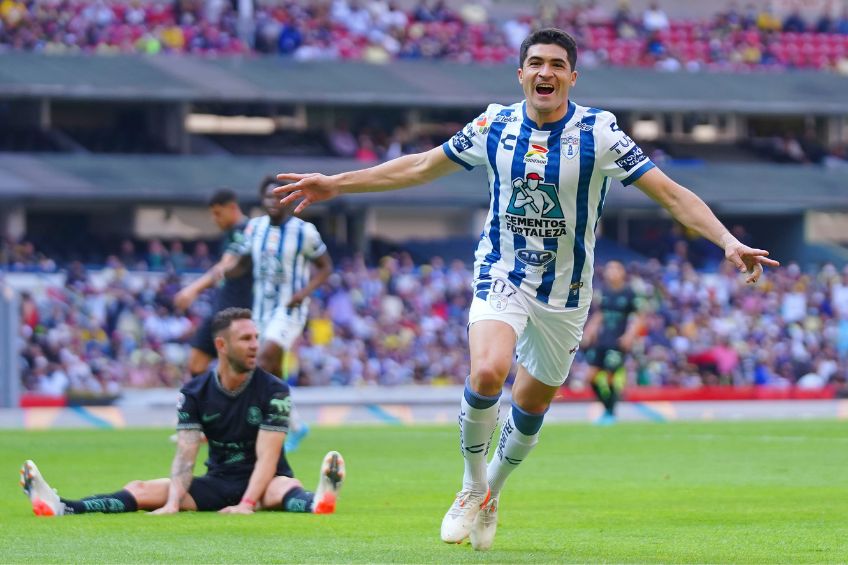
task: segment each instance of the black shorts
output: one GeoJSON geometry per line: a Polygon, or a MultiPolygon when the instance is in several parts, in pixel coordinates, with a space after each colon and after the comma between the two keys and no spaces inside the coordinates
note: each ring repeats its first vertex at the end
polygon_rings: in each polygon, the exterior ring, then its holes
{"type": "Polygon", "coordinates": [[[191,341],[191,347],[203,352],[213,358],[217,356],[217,351],[214,344],[214,338],[212,334],[212,320],[213,316],[206,317],[198,327],[191,341]]]}
{"type": "MultiPolygon", "coordinates": [[[[195,501],[198,511],[216,511],[226,507],[236,505],[240,502],[249,483],[250,476],[237,476],[215,475],[208,474],[198,477],[194,477],[189,487],[188,492],[195,501]]],[[[290,466],[282,470],[278,468],[275,476],[294,477],[290,466]]]]}
{"type": "Polygon", "coordinates": [[[195,501],[198,511],[216,511],[226,507],[236,505],[240,502],[249,482],[249,477],[232,478],[208,475],[193,478],[188,492],[195,501]]]}
{"type": "Polygon", "coordinates": [[[624,353],[614,347],[608,347],[599,345],[599,346],[588,348],[584,353],[586,361],[590,366],[603,370],[614,372],[624,365],[625,357],[624,353]]]}

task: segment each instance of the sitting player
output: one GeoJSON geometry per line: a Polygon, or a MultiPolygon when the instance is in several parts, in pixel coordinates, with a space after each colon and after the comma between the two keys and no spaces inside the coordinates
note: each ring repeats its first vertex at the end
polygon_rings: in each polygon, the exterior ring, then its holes
{"type": "Polygon", "coordinates": [[[27,460],[21,471],[22,487],[31,500],[35,515],[48,516],[93,512],[114,513],[153,509],[155,514],[167,514],[185,510],[214,511],[249,514],[258,508],[296,512],[331,513],[335,511],[337,495],[345,475],[344,461],[338,452],[330,451],[323,460],[318,487],[314,493],[304,490],[287,462],[283,446],[289,423],[291,404],[288,385],[256,366],[259,347],[257,330],[248,309],[228,308],[215,315],[212,326],[219,367],[193,379],[181,391],[178,402],[178,443],[169,478],[130,482],[118,492],[72,500],[62,498],[48,485],[33,462],[27,460]],[[206,475],[194,478],[193,471],[203,433],[208,438],[209,450],[206,475]]]}

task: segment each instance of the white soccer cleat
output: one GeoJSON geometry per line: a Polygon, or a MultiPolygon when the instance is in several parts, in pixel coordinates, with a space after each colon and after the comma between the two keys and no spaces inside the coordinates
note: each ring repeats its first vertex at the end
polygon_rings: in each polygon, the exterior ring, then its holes
{"type": "Polygon", "coordinates": [[[498,501],[498,497],[492,497],[488,502],[484,504],[474,521],[470,533],[470,540],[473,549],[480,551],[487,551],[492,547],[497,527],[498,501]]]}
{"type": "Polygon", "coordinates": [[[37,467],[33,461],[27,459],[20,471],[20,482],[25,494],[29,497],[32,504],[34,514],[38,516],[58,516],[64,514],[64,505],[61,501],[56,491],[49,486],[40,473],[37,467]]]}
{"type": "Polygon", "coordinates": [[[343,458],[339,452],[335,451],[330,451],[325,456],[322,463],[319,481],[314,494],[312,511],[316,514],[329,514],[334,513],[339,492],[345,477],[345,463],[343,458]]]}
{"type": "Polygon", "coordinates": [[[483,506],[489,501],[490,494],[488,490],[484,495],[476,494],[469,490],[463,490],[458,492],[453,503],[444,517],[441,526],[441,539],[446,543],[462,543],[470,534],[475,519],[483,506]]]}

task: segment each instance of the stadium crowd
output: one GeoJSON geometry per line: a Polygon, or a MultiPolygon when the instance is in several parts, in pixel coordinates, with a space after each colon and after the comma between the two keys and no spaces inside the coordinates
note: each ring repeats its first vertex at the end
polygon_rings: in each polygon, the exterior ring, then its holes
{"type": "Polygon", "coordinates": [[[563,7],[553,1],[543,2],[521,14],[497,11],[487,2],[448,3],[443,0],[420,0],[402,3],[390,0],[261,1],[245,2],[251,9],[240,10],[238,0],[1,0],[0,5],[0,49],[54,53],[183,53],[236,55],[254,53],[277,54],[301,60],[352,59],[381,63],[393,59],[438,59],[465,62],[501,62],[514,60],[521,41],[532,27],[554,25],[575,34],[581,47],[581,65],[651,66],[668,71],[714,68],[740,70],[755,68],[816,68],[848,73],[848,7],[839,12],[835,5],[812,17],[796,11],[774,14],[768,2],[747,3],[743,9],[733,2],[704,20],[674,20],[656,2],[638,14],[624,0],[614,9],[605,8],[593,0],[576,0],[563,7]]]}
{"type": "MultiPolygon", "coordinates": [[[[628,265],[629,283],[640,298],[645,323],[627,363],[630,384],[694,388],[706,385],[752,385],[818,388],[830,383],[848,394],[848,265],[840,270],[830,263],[813,272],[803,272],[796,263],[769,273],[755,286],[746,285],[730,266],[701,258],[707,269],[698,271],[691,265],[686,242],[680,239],[663,261],[654,258],[628,265]]],[[[188,313],[175,312],[172,300],[182,281],[169,256],[156,265],[148,259],[134,259],[131,271],[118,256],[109,257],[104,268],[89,273],[80,263],[72,263],[56,275],[65,282],[22,294],[21,361],[24,388],[38,393],[86,396],[117,395],[123,387],[176,386],[184,380],[189,335],[210,308],[209,300],[199,300],[188,313]]],[[[386,256],[375,266],[368,266],[360,256],[340,261],[334,274],[311,301],[308,328],[286,364],[287,377],[301,386],[326,385],[350,386],[461,383],[468,374],[466,320],[471,297],[471,271],[462,261],[447,263],[438,257],[417,265],[407,253],[386,256]]],[[[579,354],[568,385],[581,386],[586,367],[579,354]]],[[[31,266],[43,278],[43,261],[33,259],[31,266]]]]}

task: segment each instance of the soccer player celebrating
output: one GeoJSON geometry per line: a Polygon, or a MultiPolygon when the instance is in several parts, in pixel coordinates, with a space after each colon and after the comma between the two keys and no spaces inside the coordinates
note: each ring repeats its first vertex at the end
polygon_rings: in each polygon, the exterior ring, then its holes
{"type": "Polygon", "coordinates": [[[330,451],[323,459],[318,487],[314,493],[305,491],[294,475],[282,449],[292,406],[288,386],[278,378],[257,367],[258,333],[248,309],[230,308],[217,313],[212,325],[219,367],[191,380],[181,391],[178,402],[178,441],[170,478],[130,482],[120,491],[73,500],[62,498],[48,485],[33,462],[26,461],[21,471],[21,482],[37,516],[53,516],[94,512],[113,513],[154,510],[153,514],[168,514],[184,510],[217,511],[224,513],[251,514],[258,508],[296,512],[331,513],[335,511],[337,495],[345,475],[344,461],[338,452],[330,451]],[[193,472],[202,434],[208,438],[209,450],[206,476],[194,477],[193,472]]]}
{"type": "MultiPolygon", "coordinates": [[[[248,221],[239,206],[236,195],[232,190],[222,189],[215,192],[209,201],[209,210],[214,222],[223,233],[220,248],[221,258],[212,268],[177,293],[174,298],[174,305],[181,310],[187,310],[203,291],[221,283],[225,271],[236,263],[236,258],[226,258],[225,252],[243,237],[242,232],[248,221]]],[[[216,357],[216,350],[211,330],[212,319],[217,312],[230,307],[249,308],[252,304],[252,274],[248,271],[239,276],[223,280],[214,297],[212,313],[199,326],[192,340],[188,364],[188,369],[192,376],[200,375],[208,370],[210,362],[216,357]]]]}
{"type": "Polygon", "coordinates": [[[640,320],[637,313],[636,295],[627,284],[624,266],[619,261],[609,261],[603,269],[603,286],[597,293],[584,333],[582,343],[591,345],[585,352],[585,357],[590,367],[587,379],[596,395],[606,411],[597,423],[604,425],[615,423],[615,406],[621,395],[626,379],[624,368],[625,355],[631,348],[640,327],[640,320]]]}
{"type": "Polygon", "coordinates": [[[779,265],[763,250],[750,248],[733,237],[700,198],[662,173],[619,127],[612,113],[575,104],[568,96],[577,79],[577,49],[572,37],[556,28],[534,31],[521,45],[517,75],[526,99],[510,106],[492,105],[440,147],[421,154],[407,155],[370,168],[333,175],[284,173],[276,178],[289,184],[276,189],[284,204],[299,201],[295,214],[312,204],[343,194],[391,190],[422,184],[457,170],[483,166],[487,169],[491,199],[489,211],[475,256],[474,298],[469,312],[470,373],[461,403],[459,423],[465,470],[461,488],[441,524],[441,539],[457,544],[470,536],[472,547],[482,550],[492,547],[497,521],[498,496],[506,480],[536,445],[546,411],[569,371],[586,322],[591,301],[595,228],[612,178],[635,185],[666,208],[679,221],[723,248],[727,259],[747,275],[748,282],[756,282],[766,265],[779,265]],[[487,468],[486,461],[491,437],[497,422],[500,395],[514,358],[517,351],[518,369],[512,389],[512,407],[505,420],[496,452],[487,468]]]}

